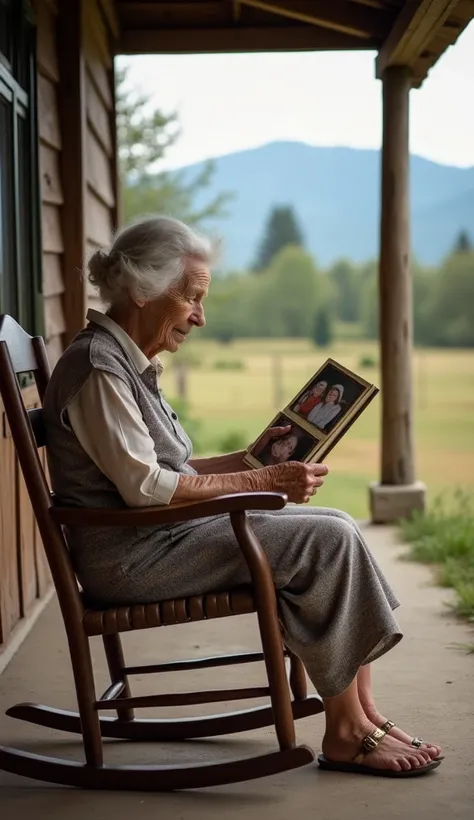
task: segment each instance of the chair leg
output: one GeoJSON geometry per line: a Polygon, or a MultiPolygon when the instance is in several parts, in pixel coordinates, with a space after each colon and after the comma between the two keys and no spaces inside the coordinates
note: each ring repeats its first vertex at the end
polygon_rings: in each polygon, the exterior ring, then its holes
{"type": "MultiPolygon", "coordinates": [[[[131,692],[127,676],[123,672],[125,665],[124,657],[121,639],[119,634],[103,635],[103,643],[112,684],[121,681],[124,683],[123,697],[131,697],[131,692]]],[[[133,720],[135,716],[133,708],[127,707],[122,707],[117,709],[117,715],[120,720],[127,721],[133,720]]]]}
{"type": "Polygon", "coordinates": [[[289,677],[290,687],[295,701],[302,701],[307,699],[307,681],[305,668],[301,660],[289,650],[287,650],[290,660],[290,672],[289,677]]]}
{"type": "Polygon", "coordinates": [[[274,718],[276,735],[282,751],[294,749],[296,744],[295,728],[285,662],[284,649],[278,616],[274,584],[268,564],[263,566],[260,560],[260,545],[244,513],[231,513],[231,522],[237,539],[252,571],[258,620],[274,718]]]}
{"type": "Polygon", "coordinates": [[[103,763],[103,750],[99,716],[94,706],[96,698],[95,687],[89,640],[80,626],[75,626],[67,628],[67,633],[81,724],[81,729],[85,756],[87,764],[94,767],[101,767],[103,763]]]}

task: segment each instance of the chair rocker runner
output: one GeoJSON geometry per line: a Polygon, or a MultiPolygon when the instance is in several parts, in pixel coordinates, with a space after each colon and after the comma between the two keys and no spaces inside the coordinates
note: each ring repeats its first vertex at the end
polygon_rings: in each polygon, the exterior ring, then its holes
{"type": "Polygon", "coordinates": [[[253,779],[306,765],[315,759],[312,748],[296,744],[294,720],[324,711],[320,697],[307,695],[306,676],[302,662],[283,647],[278,618],[276,594],[268,561],[246,518],[246,510],[276,510],[284,507],[287,500],[283,494],[265,492],[224,496],[203,502],[137,509],[67,509],[54,504],[37,450],[46,443],[41,409],[26,411],[16,375],[32,371],[42,401],[50,372],[43,338],[29,336],[10,316],[0,316],[0,391],[11,433],[49,564],[67,634],[78,705],[77,713],[24,702],[9,708],[6,714],[35,724],[82,735],[85,763],[37,755],[0,745],[0,769],[38,780],[86,788],[111,789],[168,790],[204,787],[253,779]],[[228,512],[236,540],[249,569],[251,584],[247,587],[142,605],[101,608],[89,604],[79,589],[62,527],[99,526],[146,526],[179,522],[228,512]],[[228,655],[143,666],[126,666],[119,633],[249,613],[257,613],[263,651],[228,655]],[[278,746],[274,752],[232,761],[186,765],[106,766],[103,761],[103,737],[141,741],[177,741],[246,731],[274,724],[278,746]],[[258,661],[264,661],[269,686],[190,692],[132,697],[129,680],[132,675],[192,670],[258,661]],[[176,719],[137,719],[134,713],[135,708],[177,706],[268,697],[270,705],[218,715],[176,719]],[[102,636],[111,683],[104,693],[97,699],[89,642],[92,636],[102,636]],[[111,710],[115,716],[98,716],[101,710],[111,710]],[[289,656],[289,682],[284,657],[289,656]]]}

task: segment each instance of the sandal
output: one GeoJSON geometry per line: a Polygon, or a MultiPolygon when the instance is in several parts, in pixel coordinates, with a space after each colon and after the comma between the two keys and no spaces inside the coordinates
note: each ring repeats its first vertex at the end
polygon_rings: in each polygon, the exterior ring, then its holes
{"type": "Polygon", "coordinates": [[[365,774],[374,776],[396,778],[404,778],[420,776],[429,772],[438,767],[441,761],[437,759],[420,767],[407,770],[396,771],[388,769],[374,768],[363,764],[362,762],[368,754],[376,749],[384,739],[387,733],[385,730],[376,728],[372,733],[365,737],[362,742],[359,754],[350,762],[336,762],[329,760],[322,754],[318,756],[318,761],[320,768],[324,770],[348,773],[365,774]]]}
{"type": "MultiPolygon", "coordinates": [[[[393,728],[397,725],[393,721],[387,720],[380,728],[381,730],[388,734],[392,728],[393,728]]],[[[425,743],[423,739],[418,737],[414,737],[411,742],[411,745],[416,748],[419,748],[425,743]]],[[[435,760],[441,761],[444,759],[444,755],[439,755],[435,760]]]]}

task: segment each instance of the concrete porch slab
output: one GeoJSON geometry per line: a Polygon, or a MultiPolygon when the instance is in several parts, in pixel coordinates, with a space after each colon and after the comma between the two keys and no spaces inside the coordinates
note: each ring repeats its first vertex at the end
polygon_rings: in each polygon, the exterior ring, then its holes
{"type": "MultiPolygon", "coordinates": [[[[87,792],[47,785],[0,772],[0,817],[4,820],[47,820],[66,817],[70,820],[130,820],[156,820],[235,820],[244,816],[249,820],[286,820],[294,816],[302,820],[396,820],[469,820],[474,806],[473,729],[474,659],[451,645],[473,641],[471,630],[446,615],[444,604],[450,594],[433,586],[428,568],[398,560],[401,550],[391,528],[365,527],[368,541],[402,601],[398,617],[406,635],[402,643],[374,666],[375,686],[381,711],[409,731],[442,744],[447,757],[434,775],[414,781],[392,781],[320,772],[315,765],[262,780],[198,792],[158,794],[87,792]]],[[[4,716],[6,707],[21,700],[41,702],[64,708],[75,709],[72,682],[65,637],[57,606],[53,600],[0,678],[0,743],[46,754],[82,759],[76,737],[22,724],[4,716]]],[[[259,648],[254,616],[147,631],[123,637],[128,662],[137,663],[259,648]]],[[[238,738],[233,736],[214,741],[161,745],[106,742],[106,762],[125,763],[209,760],[218,756],[233,757],[264,752],[275,746],[271,729],[262,729],[238,738]]],[[[191,686],[216,686],[216,671],[204,669],[192,682],[177,675],[136,680],[135,693],[146,693],[159,679],[169,692],[191,686]]],[[[219,669],[219,686],[263,682],[262,672],[253,666],[219,669]]],[[[298,740],[319,750],[324,720],[319,716],[297,723],[298,740]]],[[[99,690],[108,683],[100,640],[94,640],[99,690]]],[[[183,710],[168,709],[165,715],[183,714],[183,710]]],[[[201,713],[214,710],[201,706],[201,713]]]]}

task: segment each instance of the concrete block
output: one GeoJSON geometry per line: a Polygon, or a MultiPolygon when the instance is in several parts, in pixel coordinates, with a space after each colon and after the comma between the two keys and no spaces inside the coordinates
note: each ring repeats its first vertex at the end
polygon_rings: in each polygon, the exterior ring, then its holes
{"type": "Polygon", "coordinates": [[[418,481],[409,485],[383,485],[377,482],[371,483],[369,487],[371,519],[374,524],[393,523],[407,516],[415,510],[424,511],[426,507],[427,489],[423,482],[418,481]]]}

